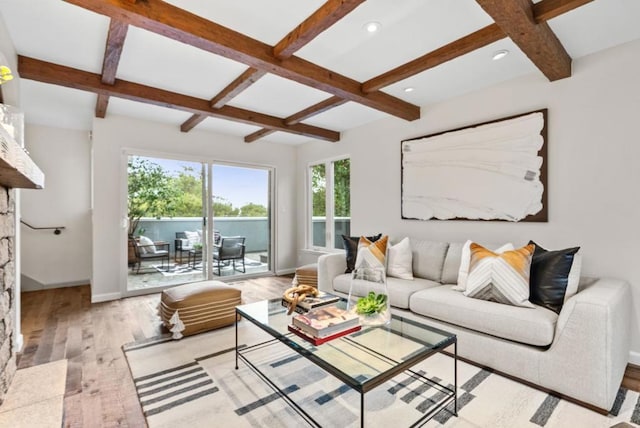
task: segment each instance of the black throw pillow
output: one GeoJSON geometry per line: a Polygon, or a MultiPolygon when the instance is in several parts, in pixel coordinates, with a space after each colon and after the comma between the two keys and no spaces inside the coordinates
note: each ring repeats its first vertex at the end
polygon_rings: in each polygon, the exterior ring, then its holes
{"type": "Polygon", "coordinates": [[[529,241],[529,244],[534,244],[536,248],[532,258],[530,273],[530,295],[529,300],[535,304],[549,309],[557,313],[561,311],[568,282],[568,276],[573,263],[574,256],[581,247],[575,247],[561,250],[549,251],[541,247],[533,241],[529,241]]]}
{"type": "MultiPolygon", "coordinates": [[[[347,267],[344,273],[351,273],[355,268],[355,264],[357,256],[358,246],[359,241],[360,237],[352,237],[341,235],[343,240],[343,246],[345,250],[346,254],[346,261],[347,267]]],[[[374,242],[381,238],[383,234],[379,233],[381,234],[366,237],[369,241],[374,242]]]]}

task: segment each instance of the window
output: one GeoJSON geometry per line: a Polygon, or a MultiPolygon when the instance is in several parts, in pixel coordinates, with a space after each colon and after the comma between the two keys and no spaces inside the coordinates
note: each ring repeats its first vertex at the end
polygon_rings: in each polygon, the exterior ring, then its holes
{"type": "Polygon", "coordinates": [[[343,249],[341,234],[350,235],[350,159],[344,158],[310,165],[308,172],[310,188],[310,217],[308,246],[315,248],[332,249],[336,248],[343,249]]]}

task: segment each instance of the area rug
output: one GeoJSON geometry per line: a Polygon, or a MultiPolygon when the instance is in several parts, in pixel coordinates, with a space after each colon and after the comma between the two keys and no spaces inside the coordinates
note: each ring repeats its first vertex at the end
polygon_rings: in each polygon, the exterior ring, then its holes
{"type": "MultiPolygon", "coordinates": [[[[123,346],[137,390],[140,403],[149,427],[202,427],[221,426],[244,427],[301,427],[310,425],[240,360],[239,370],[235,369],[235,339],[234,326],[174,341],[166,336],[123,346]]],[[[424,426],[431,427],[614,427],[636,426],[640,421],[639,393],[621,389],[610,415],[605,416],[464,362],[458,362],[458,417],[446,408],[424,426]]],[[[360,422],[360,395],[279,342],[262,350],[252,351],[251,360],[323,427],[357,427],[360,422]]],[[[408,427],[432,408],[440,393],[413,376],[402,374],[390,382],[379,386],[365,395],[365,427],[408,427]]],[[[437,382],[451,385],[453,379],[452,358],[437,353],[415,367],[417,372],[437,382]]],[[[238,334],[243,345],[258,343],[269,337],[247,321],[240,321],[238,334]]]]}
{"type": "MultiPolygon", "coordinates": [[[[202,272],[202,263],[199,262],[194,265],[186,264],[181,264],[171,263],[167,271],[166,265],[156,264],[152,265],[153,268],[164,276],[169,277],[191,274],[199,272],[202,272]]],[[[252,259],[245,258],[245,268],[252,268],[267,267],[266,263],[262,263],[252,259]]],[[[227,272],[231,272],[234,267],[230,264],[226,266],[221,266],[221,271],[223,275],[227,272]]],[[[243,265],[237,261],[236,266],[239,268],[243,265]]],[[[214,263],[214,271],[217,275],[217,267],[214,263]]]]}

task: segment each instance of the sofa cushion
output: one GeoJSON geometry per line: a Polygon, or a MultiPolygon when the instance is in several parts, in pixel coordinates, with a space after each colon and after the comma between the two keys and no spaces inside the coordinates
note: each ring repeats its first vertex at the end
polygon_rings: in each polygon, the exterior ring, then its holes
{"type": "MultiPolygon", "coordinates": [[[[416,278],[412,281],[404,280],[396,278],[387,277],[387,289],[391,306],[404,309],[409,308],[409,300],[411,295],[416,292],[427,288],[439,286],[440,284],[436,282],[428,280],[416,278]]],[[[351,274],[343,274],[334,278],[333,285],[334,290],[345,294],[349,293],[351,285],[351,274]]],[[[367,295],[369,291],[381,292],[374,286],[373,288],[371,282],[361,280],[357,280],[354,284],[353,295],[360,297],[367,295]]]]}
{"type": "Polygon", "coordinates": [[[445,285],[415,292],[410,299],[410,310],[418,314],[487,334],[502,338],[536,346],[547,346],[552,343],[558,316],[555,312],[542,307],[526,308],[501,304],[493,302],[469,298],[445,285]]]}
{"type": "Polygon", "coordinates": [[[393,277],[402,279],[413,280],[412,254],[410,242],[410,238],[406,237],[394,245],[389,245],[387,253],[387,275],[393,277]]]}
{"type": "Polygon", "coordinates": [[[449,244],[445,242],[437,242],[433,241],[412,239],[411,243],[413,259],[413,273],[415,277],[441,282],[444,261],[449,244]]]}
{"type": "Polygon", "coordinates": [[[531,244],[513,251],[506,251],[502,253],[496,253],[472,242],[470,246],[471,254],[470,269],[464,294],[466,296],[484,300],[488,300],[506,304],[532,308],[534,306],[529,301],[529,281],[531,261],[536,246],[531,244]]]}
{"type": "Polygon", "coordinates": [[[358,246],[358,251],[355,264],[355,269],[364,268],[379,268],[385,271],[386,265],[386,256],[388,236],[386,235],[377,240],[372,241],[363,236],[360,238],[358,246]]]}
{"type": "Polygon", "coordinates": [[[458,280],[458,276],[461,263],[462,250],[464,243],[455,242],[449,244],[444,263],[441,281],[444,284],[456,284],[458,280]]]}
{"type": "MultiPolygon", "coordinates": [[[[345,250],[346,258],[346,268],[345,273],[351,273],[355,267],[355,264],[358,250],[358,246],[360,237],[352,237],[341,235],[343,240],[343,246],[345,250]]],[[[375,235],[366,237],[369,241],[375,241],[381,238],[382,234],[375,235]]]]}
{"type": "Polygon", "coordinates": [[[568,248],[561,250],[547,250],[537,244],[533,241],[529,241],[529,244],[535,244],[535,250],[531,264],[530,279],[530,301],[536,304],[548,308],[559,314],[565,299],[565,293],[567,289],[570,271],[571,270],[575,255],[578,251],[579,247],[568,248]]]}
{"type": "MultiPolygon", "coordinates": [[[[460,261],[457,280],[457,285],[453,287],[455,290],[465,292],[467,287],[467,281],[469,274],[471,255],[470,245],[474,242],[469,240],[462,245],[460,257],[460,261]]],[[[512,251],[516,248],[510,243],[502,245],[489,245],[491,246],[484,245],[485,248],[490,249],[495,249],[492,251],[498,254],[508,251],[512,251]]]]}

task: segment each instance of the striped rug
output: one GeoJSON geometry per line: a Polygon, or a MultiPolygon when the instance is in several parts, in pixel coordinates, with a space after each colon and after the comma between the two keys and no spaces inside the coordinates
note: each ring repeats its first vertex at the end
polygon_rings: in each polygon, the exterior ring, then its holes
{"type": "MultiPolygon", "coordinates": [[[[136,386],[141,406],[150,428],[163,427],[298,427],[310,426],[243,363],[235,370],[235,336],[233,326],[175,341],[165,337],[123,346],[136,386]]],[[[637,392],[621,389],[609,416],[604,416],[475,366],[458,362],[458,417],[445,409],[424,426],[431,427],[614,427],[640,426],[640,400],[637,392]]],[[[360,426],[360,395],[282,344],[277,344],[251,352],[251,361],[258,366],[322,426],[339,428],[360,426]]],[[[432,408],[440,393],[417,377],[403,374],[365,395],[365,427],[408,427],[432,408]]],[[[417,365],[416,372],[442,384],[453,384],[452,358],[438,354],[417,365]]],[[[246,321],[241,321],[239,335],[243,344],[254,344],[269,337],[246,321]]]]}

